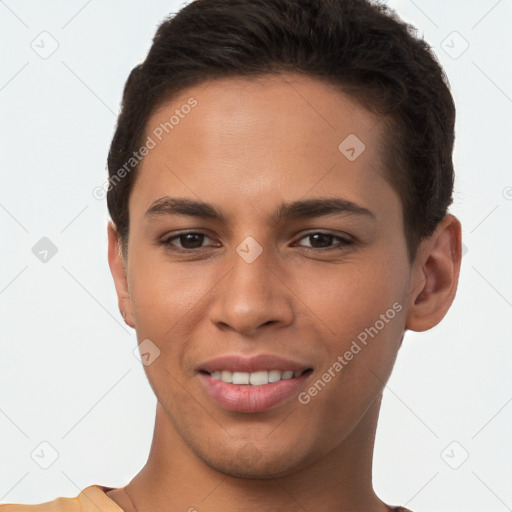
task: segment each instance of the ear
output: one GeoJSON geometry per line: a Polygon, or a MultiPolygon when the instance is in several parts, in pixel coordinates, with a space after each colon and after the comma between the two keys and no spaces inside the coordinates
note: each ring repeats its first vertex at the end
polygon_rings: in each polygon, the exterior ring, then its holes
{"type": "Polygon", "coordinates": [[[118,300],[119,309],[123,316],[125,323],[134,329],[133,317],[126,270],[126,265],[121,250],[119,236],[116,228],[112,221],[108,222],[108,260],[111,273],[113,277],[118,300]]]}
{"type": "Polygon", "coordinates": [[[461,238],[461,225],[457,218],[452,215],[447,215],[439,224],[434,233],[420,244],[416,257],[413,264],[411,293],[409,299],[406,323],[406,328],[415,331],[425,331],[437,325],[445,316],[455,297],[459,276],[462,255],[461,238]]]}

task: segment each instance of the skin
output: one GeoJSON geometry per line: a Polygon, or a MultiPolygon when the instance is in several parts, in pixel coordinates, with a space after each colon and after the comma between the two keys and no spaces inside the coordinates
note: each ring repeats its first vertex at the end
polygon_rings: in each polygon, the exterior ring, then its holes
{"type": "Polygon", "coordinates": [[[148,338],[160,349],[160,357],[144,368],[158,401],[153,442],[147,463],[128,485],[107,494],[126,511],[169,510],[225,511],[246,510],[271,511],[294,510],[383,512],[390,510],[373,491],[371,477],[373,446],[383,389],[390,376],[405,330],[429,330],[443,318],[455,297],[461,258],[461,228],[458,219],[448,214],[431,237],[423,241],[413,262],[408,261],[400,198],[385,178],[380,144],[382,121],[342,93],[320,81],[291,73],[257,79],[233,78],[211,81],[189,89],[155,111],[148,123],[148,134],[192,96],[199,102],[143,160],[129,201],[130,227],[127,258],[122,257],[115,225],[108,224],[109,263],[126,323],[135,329],[139,343],[148,338]],[[305,385],[306,390],[341,356],[364,329],[374,325],[397,302],[402,308],[307,405],[295,397],[266,412],[236,413],[221,408],[206,395],[196,369],[199,362],[228,353],[248,355],[268,353],[306,362],[313,370],[305,385]],[[270,217],[283,201],[340,197],[372,212],[372,216],[349,212],[318,217],[307,216],[277,222],[270,217]],[[226,217],[225,222],[183,215],[145,216],[146,210],[163,195],[213,203],[226,217]],[[355,161],[349,161],[337,147],[350,134],[356,134],[367,148],[355,161]],[[248,264],[235,249],[250,235],[263,248],[259,258],[248,264]],[[160,242],[186,229],[207,235],[191,240],[174,238],[170,247],[189,247],[189,254],[173,251],[160,242]],[[310,239],[318,231],[335,236],[310,239]],[[349,237],[354,243],[344,244],[336,236],[349,237]]]}

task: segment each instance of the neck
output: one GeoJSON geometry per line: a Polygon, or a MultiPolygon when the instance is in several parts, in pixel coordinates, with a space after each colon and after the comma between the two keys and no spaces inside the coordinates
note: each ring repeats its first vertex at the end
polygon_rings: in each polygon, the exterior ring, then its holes
{"type": "Polygon", "coordinates": [[[183,441],[164,409],[158,403],[153,441],[147,463],[125,488],[136,506],[118,503],[127,511],[139,512],[170,509],[189,511],[222,510],[228,512],[240,511],[240,503],[247,510],[271,512],[294,509],[338,512],[360,510],[367,512],[389,512],[389,508],[375,495],[372,485],[372,461],[374,440],[381,399],[380,394],[345,440],[324,457],[313,464],[281,477],[262,479],[239,478],[221,473],[197,457],[183,441]]]}

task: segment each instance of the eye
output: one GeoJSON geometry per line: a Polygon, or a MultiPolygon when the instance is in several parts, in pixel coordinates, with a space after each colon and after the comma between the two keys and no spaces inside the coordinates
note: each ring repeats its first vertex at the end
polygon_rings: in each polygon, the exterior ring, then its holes
{"type": "Polygon", "coordinates": [[[205,234],[200,232],[185,232],[167,238],[162,241],[161,244],[172,250],[194,251],[196,249],[200,249],[204,248],[202,245],[205,239],[211,240],[212,239],[205,234]],[[175,239],[180,245],[176,246],[175,239]]]}
{"type": "Polygon", "coordinates": [[[308,249],[329,250],[343,250],[347,246],[352,244],[355,242],[353,240],[347,237],[338,236],[331,233],[317,232],[312,232],[302,237],[300,240],[309,240],[310,244],[306,245],[298,244],[308,249]],[[332,243],[336,240],[340,241],[335,245],[333,247],[332,243]]]}

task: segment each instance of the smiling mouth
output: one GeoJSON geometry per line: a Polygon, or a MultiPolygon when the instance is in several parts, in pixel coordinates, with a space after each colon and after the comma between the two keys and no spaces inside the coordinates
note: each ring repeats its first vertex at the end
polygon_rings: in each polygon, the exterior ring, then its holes
{"type": "Polygon", "coordinates": [[[302,371],[282,370],[277,369],[273,370],[262,370],[253,372],[231,371],[226,370],[209,372],[203,371],[201,373],[208,375],[212,378],[217,380],[236,385],[255,386],[259,386],[281,381],[295,379],[312,371],[312,368],[308,368],[302,371]]]}

